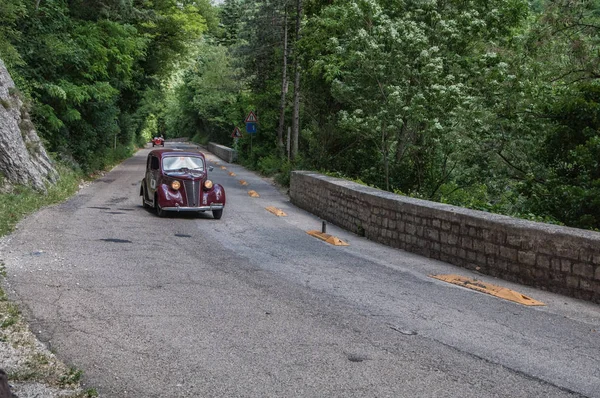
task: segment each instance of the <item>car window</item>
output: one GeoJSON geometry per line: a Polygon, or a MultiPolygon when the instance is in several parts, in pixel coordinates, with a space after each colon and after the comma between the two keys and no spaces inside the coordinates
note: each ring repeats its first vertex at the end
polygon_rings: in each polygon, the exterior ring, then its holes
{"type": "Polygon", "coordinates": [[[198,157],[186,156],[174,156],[170,157],[165,157],[163,160],[163,169],[165,172],[172,171],[176,171],[182,169],[188,169],[193,170],[200,171],[204,170],[204,164],[202,158],[198,157]]]}
{"type": "Polygon", "coordinates": [[[154,170],[158,170],[159,168],[159,163],[158,158],[154,157],[152,157],[151,160],[151,169],[154,170]]]}

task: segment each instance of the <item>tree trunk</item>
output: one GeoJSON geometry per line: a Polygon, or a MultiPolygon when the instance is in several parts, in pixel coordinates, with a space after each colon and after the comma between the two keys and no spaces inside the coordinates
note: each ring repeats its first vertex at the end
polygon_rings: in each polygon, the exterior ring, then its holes
{"type": "Polygon", "coordinates": [[[46,192],[46,183],[53,183],[57,180],[58,176],[37,134],[28,114],[18,94],[13,81],[1,59],[0,62],[0,190],[10,189],[12,185],[23,185],[32,187],[39,191],[46,192]]]}
{"type": "Polygon", "coordinates": [[[389,176],[389,149],[387,136],[385,130],[385,128],[382,123],[382,150],[384,161],[384,172],[386,191],[390,191],[389,176]]]}
{"type": "Polygon", "coordinates": [[[295,41],[296,46],[295,51],[294,67],[295,71],[294,90],[293,119],[292,117],[292,145],[291,156],[293,161],[296,157],[298,152],[299,130],[300,89],[300,73],[298,44],[300,39],[300,25],[302,13],[302,0],[297,0],[296,28],[295,29],[296,36],[295,41]]]}
{"type": "Polygon", "coordinates": [[[280,112],[279,123],[277,133],[277,141],[278,149],[282,155],[284,150],[283,134],[285,122],[286,96],[287,92],[288,80],[287,73],[288,55],[288,29],[287,8],[286,6],[284,17],[284,54],[283,58],[282,79],[282,84],[280,106],[280,112]]]}

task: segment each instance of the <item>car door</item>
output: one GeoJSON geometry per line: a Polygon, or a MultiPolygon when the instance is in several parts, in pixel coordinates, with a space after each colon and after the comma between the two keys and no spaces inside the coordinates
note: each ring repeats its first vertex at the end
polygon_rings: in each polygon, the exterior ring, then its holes
{"type": "Polygon", "coordinates": [[[151,154],[148,158],[146,170],[146,188],[148,192],[148,199],[153,199],[157,188],[160,172],[160,165],[158,157],[151,154]]]}

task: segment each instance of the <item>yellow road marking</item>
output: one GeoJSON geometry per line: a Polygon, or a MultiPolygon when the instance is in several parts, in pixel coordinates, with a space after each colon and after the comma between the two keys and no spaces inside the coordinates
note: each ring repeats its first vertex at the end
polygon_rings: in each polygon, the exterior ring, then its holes
{"type": "Polygon", "coordinates": [[[429,275],[430,277],[450,283],[488,294],[507,300],[529,306],[544,306],[545,304],[532,298],[510,289],[473,279],[457,275],[449,274],[451,275],[429,275]]]}
{"type": "Polygon", "coordinates": [[[310,235],[336,246],[349,246],[349,244],[334,236],[324,233],[321,232],[317,230],[310,230],[306,232],[310,235]]]}
{"type": "Polygon", "coordinates": [[[240,184],[245,186],[249,184],[244,180],[239,180],[239,182],[240,184]]]}
{"type": "Polygon", "coordinates": [[[219,167],[223,170],[226,170],[228,168],[224,166],[219,167]]]}
{"type": "Polygon", "coordinates": [[[256,192],[256,191],[252,190],[248,191],[248,193],[249,197],[254,197],[257,198],[261,196],[256,192]]]}
{"type": "Polygon", "coordinates": [[[271,206],[264,208],[268,211],[274,214],[279,217],[283,217],[287,216],[287,214],[281,210],[272,206],[271,206]]]}
{"type": "Polygon", "coordinates": [[[233,172],[229,172],[229,175],[231,176],[235,176],[237,175],[233,172]]]}

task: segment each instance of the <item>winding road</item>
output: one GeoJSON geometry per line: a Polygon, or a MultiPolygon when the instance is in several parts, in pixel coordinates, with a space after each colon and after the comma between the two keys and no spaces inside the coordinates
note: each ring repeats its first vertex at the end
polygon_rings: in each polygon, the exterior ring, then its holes
{"type": "MultiPolygon", "coordinates": [[[[351,244],[346,247],[333,246],[307,235],[306,230],[321,228],[321,220],[293,206],[287,197],[266,180],[235,164],[228,164],[207,153],[207,160],[216,167],[209,177],[225,186],[228,202],[221,220],[214,220],[210,213],[161,218],[142,208],[139,187],[149,149],[144,149],[62,204],[47,208],[23,220],[17,231],[0,242],[0,258],[6,265],[10,293],[25,313],[33,330],[63,361],[85,371],[84,384],[97,389],[101,397],[504,397],[600,397],[600,306],[478,275],[453,266],[377,244],[330,225],[328,231],[351,244]],[[434,273],[455,273],[506,286],[546,303],[545,307],[527,307],[432,279],[434,273]],[[273,205],[288,214],[279,218],[264,209],[273,205]],[[248,196],[250,188],[260,194],[259,199],[248,196]]],[[[190,147],[185,144],[167,142],[166,147],[190,147]]]]}

